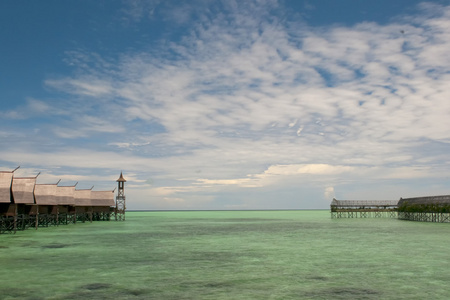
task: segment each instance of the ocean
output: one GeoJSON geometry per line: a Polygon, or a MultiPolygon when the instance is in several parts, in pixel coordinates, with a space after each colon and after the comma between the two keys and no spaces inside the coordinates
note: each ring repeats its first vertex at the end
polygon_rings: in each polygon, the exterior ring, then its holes
{"type": "Polygon", "coordinates": [[[258,299],[448,299],[450,292],[450,224],[413,222],[386,218],[374,219],[331,219],[328,210],[298,211],[178,211],[126,212],[126,222],[104,222],[82,223],[27,230],[11,234],[0,235],[0,299],[258,299]]]}

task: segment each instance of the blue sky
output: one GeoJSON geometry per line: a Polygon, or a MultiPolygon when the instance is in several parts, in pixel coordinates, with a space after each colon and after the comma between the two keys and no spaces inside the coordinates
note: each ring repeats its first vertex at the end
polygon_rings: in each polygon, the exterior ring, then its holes
{"type": "Polygon", "coordinates": [[[332,199],[385,199],[450,193],[449,145],[450,141],[450,1],[296,1],[292,0],[216,1],[201,0],[183,1],[136,0],[132,1],[64,1],[54,0],[38,1],[0,1],[0,95],[2,105],[0,109],[0,168],[8,171],[20,165],[17,175],[34,175],[40,172],[38,183],[55,182],[62,178],[61,184],[79,183],[79,188],[113,189],[121,170],[127,180],[126,192],[129,209],[295,209],[327,208],[332,199]]]}

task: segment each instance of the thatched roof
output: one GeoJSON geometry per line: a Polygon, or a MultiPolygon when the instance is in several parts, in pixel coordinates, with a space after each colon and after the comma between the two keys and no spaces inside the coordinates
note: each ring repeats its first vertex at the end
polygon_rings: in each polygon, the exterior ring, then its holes
{"type": "Polygon", "coordinates": [[[75,190],[74,194],[75,206],[91,206],[91,189],[82,189],[78,190],[75,190]]]}
{"type": "Polygon", "coordinates": [[[114,196],[114,192],[112,191],[92,191],[91,194],[91,202],[92,206],[115,206],[114,196]]]}
{"type": "Polygon", "coordinates": [[[56,192],[57,184],[36,184],[35,187],[34,192],[36,203],[36,204],[41,205],[57,205],[58,203],[57,204],[56,192]]]}
{"type": "Polygon", "coordinates": [[[450,195],[442,195],[440,196],[429,196],[423,197],[405,198],[401,198],[399,201],[399,206],[410,205],[414,205],[435,204],[449,204],[450,206],[450,195]]]}
{"type": "Polygon", "coordinates": [[[13,174],[13,172],[7,171],[0,171],[0,203],[10,203],[11,201],[11,186],[13,174]]]}
{"type": "Polygon", "coordinates": [[[56,191],[56,200],[59,206],[60,205],[74,205],[75,203],[74,195],[75,191],[75,186],[57,186],[56,191]]]}
{"type": "Polygon", "coordinates": [[[332,203],[331,201],[331,206],[338,207],[380,207],[393,206],[397,206],[398,201],[396,200],[341,200],[333,199],[332,203]]]}
{"type": "Polygon", "coordinates": [[[13,199],[14,203],[27,204],[35,204],[34,192],[36,181],[36,177],[13,177],[12,183],[12,187],[13,199]]]}

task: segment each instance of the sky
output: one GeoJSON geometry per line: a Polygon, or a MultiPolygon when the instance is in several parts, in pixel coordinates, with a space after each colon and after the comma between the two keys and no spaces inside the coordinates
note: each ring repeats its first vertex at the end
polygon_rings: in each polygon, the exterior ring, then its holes
{"type": "Polygon", "coordinates": [[[12,170],[19,166],[15,176],[34,176],[41,171],[37,183],[77,184],[78,189],[113,190],[121,171],[126,179],[127,209],[170,210],[219,209],[326,209],[334,198],[342,200],[396,200],[402,197],[450,194],[450,1],[379,0],[375,1],[345,0],[189,0],[77,0],[4,0],[0,5],[0,170],[12,170]]]}

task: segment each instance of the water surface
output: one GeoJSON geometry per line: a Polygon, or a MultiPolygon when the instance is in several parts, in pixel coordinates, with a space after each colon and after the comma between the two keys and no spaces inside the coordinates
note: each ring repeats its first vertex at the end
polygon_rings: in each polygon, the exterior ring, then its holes
{"type": "Polygon", "coordinates": [[[450,261],[449,242],[450,224],[410,222],[393,219],[331,219],[329,211],[202,211],[198,212],[127,212],[126,222],[97,222],[27,230],[16,234],[0,235],[0,299],[447,299],[450,292],[450,261]]]}

